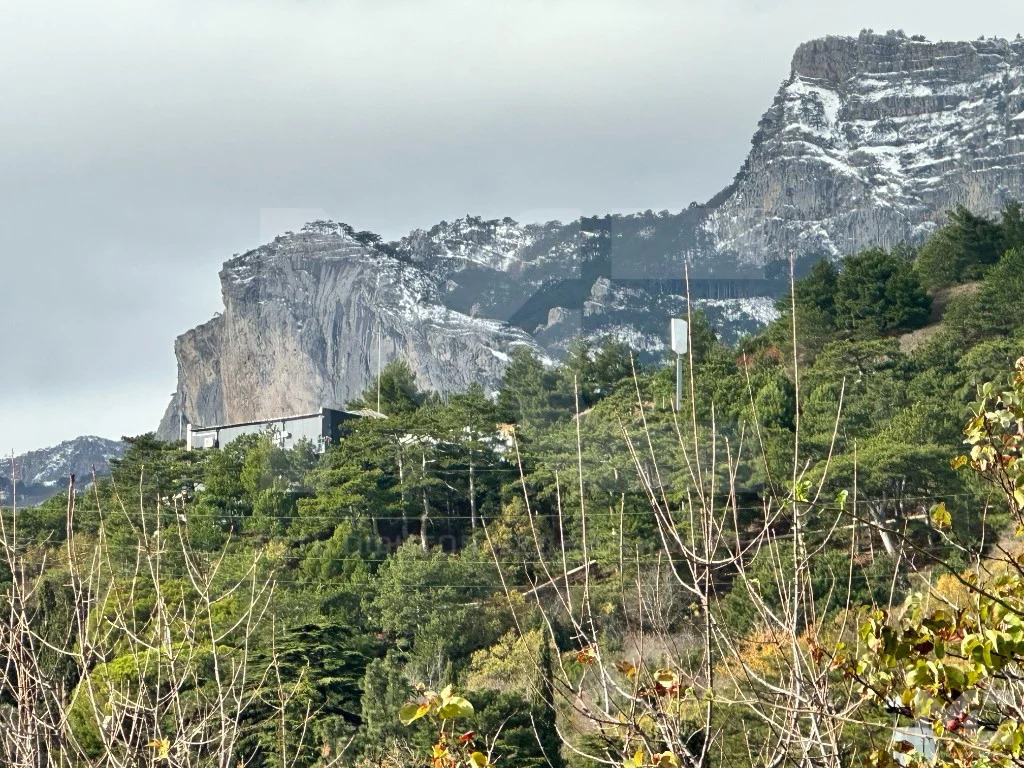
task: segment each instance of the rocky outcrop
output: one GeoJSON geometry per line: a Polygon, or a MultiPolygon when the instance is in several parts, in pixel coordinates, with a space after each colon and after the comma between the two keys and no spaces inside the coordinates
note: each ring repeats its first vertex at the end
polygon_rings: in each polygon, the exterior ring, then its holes
{"type": "Polygon", "coordinates": [[[436,281],[426,270],[394,254],[389,248],[357,239],[349,227],[331,222],[314,222],[296,234],[278,237],[274,242],[228,261],[220,273],[225,310],[218,317],[180,336],[175,345],[179,366],[178,392],[161,421],[159,435],[176,438],[181,417],[194,424],[228,423],[316,410],[324,406],[340,408],[363,392],[377,370],[378,348],[383,365],[398,358],[412,366],[419,387],[437,392],[462,391],[473,381],[495,386],[513,347],[520,344],[541,352],[530,335],[498,321],[472,317],[445,307],[438,296],[436,281]]]}
{"type": "Polygon", "coordinates": [[[63,442],[53,447],[32,451],[13,458],[0,459],[0,503],[6,505],[11,503],[16,492],[18,506],[31,506],[66,490],[71,475],[75,475],[79,484],[85,484],[91,481],[93,475],[102,476],[109,474],[109,461],[123,455],[125,447],[123,442],[92,436],[84,436],[63,442]]]}
{"type": "Polygon", "coordinates": [[[176,438],[184,421],[202,424],[246,420],[343,404],[364,390],[375,372],[379,337],[382,360],[406,359],[423,388],[444,392],[462,389],[473,380],[495,387],[511,349],[520,344],[558,357],[576,333],[593,340],[609,335],[628,342],[638,354],[654,358],[665,353],[668,317],[685,311],[687,292],[728,341],[774,318],[773,299],[786,289],[790,255],[799,272],[820,258],[834,258],[870,246],[922,241],[955,204],[993,215],[1007,200],[1024,198],[1024,39],[934,43],[896,33],[862,33],[858,38],[830,37],[805,43],[795,52],[790,73],[757,128],[748,157],[731,184],[705,204],[693,203],[685,209],[532,224],[468,217],[411,233],[393,244],[340,223],[318,222],[226,263],[221,275],[225,312],[178,338],[179,388],[160,426],[161,437],[176,438]]]}
{"type": "Polygon", "coordinates": [[[760,123],[751,152],[729,195],[702,224],[712,254],[727,254],[747,264],[767,264],[790,255],[807,260],[839,256],[873,245],[888,247],[904,241],[921,241],[940,222],[946,211],[961,204],[981,213],[995,213],[1007,200],[1020,197],[1024,188],[1024,41],[988,40],[934,43],[896,33],[881,35],[865,32],[857,38],[831,37],[802,44],[794,56],[791,73],[760,123]]]}

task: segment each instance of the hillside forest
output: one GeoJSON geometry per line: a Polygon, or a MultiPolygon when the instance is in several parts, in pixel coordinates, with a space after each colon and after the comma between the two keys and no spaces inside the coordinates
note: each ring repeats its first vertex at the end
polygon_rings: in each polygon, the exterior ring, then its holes
{"type": "Polygon", "coordinates": [[[477,387],[445,397],[418,391],[408,366],[393,361],[353,407],[378,407],[385,417],[347,421],[343,438],[320,455],[312,445],[281,451],[271,433],[237,440],[218,451],[194,451],[144,435],[132,438],[109,478],[76,478],[65,493],[40,506],[0,514],[0,763],[14,766],[257,766],[271,768],[343,766],[732,767],[903,765],[1012,766],[1024,761],[1024,353],[1024,214],[1015,202],[991,219],[958,208],[925,243],[822,260],[779,301],[780,320],[733,347],[722,344],[700,312],[692,312],[682,403],[675,409],[675,359],[641,364],[621,342],[575,340],[564,362],[549,365],[521,349],[512,357],[496,399],[477,387]]]}

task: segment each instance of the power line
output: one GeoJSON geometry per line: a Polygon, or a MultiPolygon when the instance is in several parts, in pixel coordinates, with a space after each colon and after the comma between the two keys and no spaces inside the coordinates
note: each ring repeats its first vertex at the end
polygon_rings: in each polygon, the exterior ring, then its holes
{"type": "MultiPolygon", "coordinates": [[[[268,515],[267,520],[318,520],[342,522],[362,518],[365,522],[400,521],[417,522],[421,516],[418,512],[407,515],[376,515],[364,509],[357,510],[357,515],[349,515],[345,509],[339,509],[337,515],[323,514],[268,515]]],[[[888,503],[943,500],[959,498],[976,498],[978,494],[976,493],[934,494],[910,497],[856,497],[857,504],[888,503]]],[[[241,515],[230,512],[219,513],[178,510],[168,504],[159,511],[154,510],[149,514],[173,517],[178,513],[187,518],[203,518],[227,520],[235,518],[251,519],[251,515],[241,515]]],[[[588,509],[586,513],[587,517],[646,517],[655,515],[654,510],[592,511],[588,509]]],[[[810,506],[815,510],[844,512],[854,504],[853,498],[844,505],[822,503],[796,502],[810,506]]],[[[733,505],[723,502],[713,506],[722,511],[764,511],[768,505],[733,505]]],[[[430,522],[475,519],[470,515],[448,515],[436,507],[431,509],[430,522]]],[[[572,509],[560,513],[530,513],[532,518],[571,520],[577,514],[572,509]]],[[[775,503],[774,509],[780,511],[791,504],[792,500],[775,503]]],[[[634,491],[631,495],[647,497],[646,491],[634,491]]],[[[497,521],[500,517],[488,517],[477,514],[476,519],[482,518],[497,521]]],[[[672,513],[686,513],[686,508],[673,508],[672,513]]],[[[622,492],[608,492],[621,498],[622,492]]]]}

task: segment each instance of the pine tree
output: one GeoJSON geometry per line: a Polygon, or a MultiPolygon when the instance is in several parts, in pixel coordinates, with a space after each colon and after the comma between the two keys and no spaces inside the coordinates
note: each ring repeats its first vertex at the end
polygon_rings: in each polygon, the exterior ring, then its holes
{"type": "Polygon", "coordinates": [[[505,422],[523,425],[528,430],[538,430],[560,420],[570,418],[574,412],[574,400],[571,388],[567,389],[557,370],[547,367],[527,347],[517,347],[513,351],[502,380],[497,403],[501,417],[505,422]]]}
{"type": "Polygon", "coordinates": [[[918,328],[927,322],[931,307],[931,299],[926,293],[911,263],[899,256],[881,249],[869,249],[847,257],[837,279],[835,304],[837,322],[840,327],[854,332],[871,334],[885,331],[918,328]]]}
{"type": "Polygon", "coordinates": [[[417,388],[412,370],[404,360],[396,360],[387,364],[360,397],[348,404],[348,408],[379,410],[386,415],[406,415],[415,411],[426,399],[425,395],[417,388]]]}
{"type": "Polygon", "coordinates": [[[363,520],[372,524],[379,535],[388,538],[400,538],[408,534],[408,527],[403,528],[395,518],[406,511],[398,506],[401,498],[401,478],[398,441],[405,421],[397,416],[382,420],[369,418],[356,420],[346,425],[341,441],[327,451],[320,463],[307,477],[315,490],[313,497],[298,502],[298,518],[291,532],[308,540],[329,538],[333,534],[335,525],[346,519],[363,520]]]}
{"type": "Polygon", "coordinates": [[[936,288],[979,279],[983,274],[986,268],[997,262],[1002,254],[1004,234],[1000,225],[993,220],[974,214],[962,206],[950,213],[948,222],[933,234],[920,249],[917,264],[917,271],[922,282],[929,288],[936,288]]]}
{"type": "Polygon", "coordinates": [[[1020,202],[1011,200],[1004,208],[1001,215],[1000,227],[1001,231],[1000,249],[1002,254],[1014,249],[1024,249],[1024,211],[1020,202]]]}

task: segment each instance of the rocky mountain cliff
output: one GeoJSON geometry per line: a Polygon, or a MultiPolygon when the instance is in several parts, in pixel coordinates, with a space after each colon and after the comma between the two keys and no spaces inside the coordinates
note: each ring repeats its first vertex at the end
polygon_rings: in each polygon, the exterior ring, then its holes
{"type": "Polygon", "coordinates": [[[857,38],[831,37],[802,44],[794,56],[790,75],[759,124],[751,152],[728,194],[700,225],[714,254],[727,253],[742,261],[762,264],[792,254],[805,258],[834,257],[872,245],[891,246],[902,241],[920,241],[936,226],[945,212],[959,204],[990,214],[1024,191],[1024,39],[934,43],[896,33],[881,35],[864,32],[857,38]]]}
{"type": "MultiPolygon", "coordinates": [[[[66,490],[70,475],[75,474],[81,484],[89,482],[94,472],[99,476],[109,475],[109,460],[123,456],[125,446],[123,442],[92,436],[85,436],[62,442],[56,446],[29,452],[13,458],[13,478],[19,506],[31,506],[66,490]]],[[[0,459],[0,503],[9,504],[12,499],[12,458],[0,459]]]]}
{"type": "Polygon", "coordinates": [[[160,435],[177,439],[182,412],[190,423],[211,424],[251,420],[269,415],[309,412],[326,405],[340,407],[361,393],[376,371],[378,352],[383,363],[400,358],[410,363],[422,388],[438,391],[464,390],[473,380],[495,385],[514,346],[525,345],[538,352],[542,351],[527,333],[505,323],[459,312],[442,304],[437,276],[371,236],[332,222],[313,222],[298,233],[279,237],[272,243],[227,261],[220,273],[225,312],[180,337],[175,344],[179,367],[178,392],[159,429],[160,435]]]}
{"type": "Polygon", "coordinates": [[[800,45],[776,98],[759,123],[748,158],[730,185],[706,203],[684,209],[533,224],[468,217],[414,232],[394,243],[334,222],[317,222],[227,262],[221,273],[225,312],[177,339],[178,390],[161,423],[159,435],[176,439],[181,424],[246,420],[343,404],[364,389],[376,371],[378,339],[383,362],[401,357],[411,364],[422,387],[444,392],[461,389],[474,380],[493,388],[513,347],[520,345],[557,357],[575,333],[594,339],[611,333],[649,357],[665,353],[667,318],[686,309],[684,265],[688,265],[689,294],[729,340],[773,318],[773,298],[785,288],[790,254],[801,271],[819,258],[835,258],[867,246],[923,240],[951,207],[961,203],[979,212],[994,213],[1009,199],[1024,197],[1024,39],[934,43],[896,33],[862,33],[858,38],[830,37],[800,45]]]}

